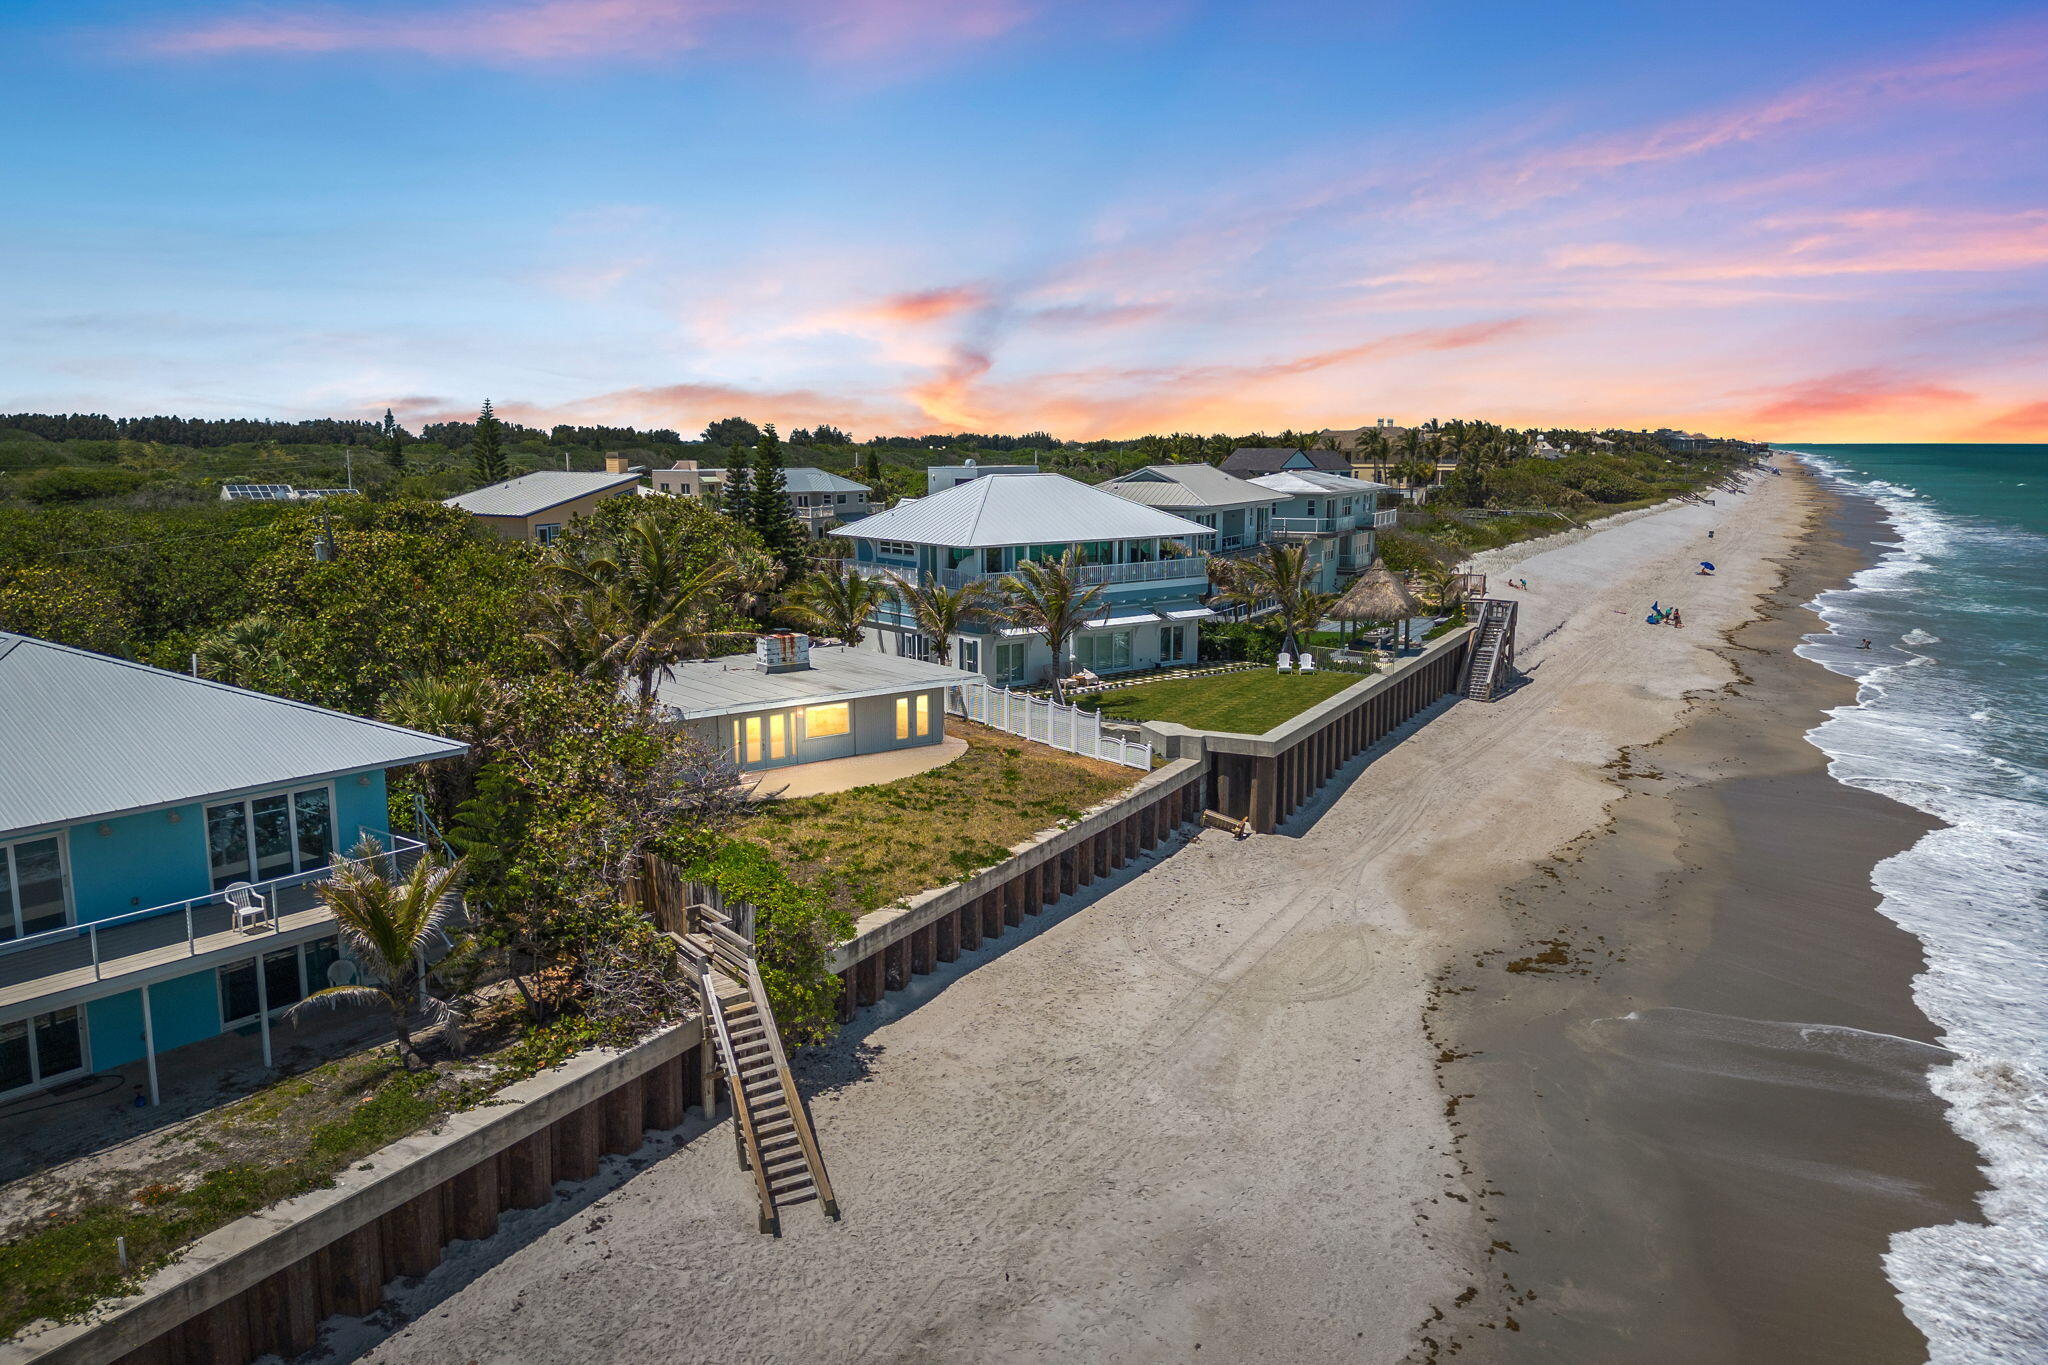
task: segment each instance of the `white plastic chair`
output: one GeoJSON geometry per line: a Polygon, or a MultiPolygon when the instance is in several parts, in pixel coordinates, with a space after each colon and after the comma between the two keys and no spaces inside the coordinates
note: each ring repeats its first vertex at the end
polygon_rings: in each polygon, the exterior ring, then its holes
{"type": "Polygon", "coordinates": [[[1283,673],[1291,671],[1294,666],[1294,660],[1292,655],[1285,651],[1280,651],[1276,657],[1276,671],[1283,673]]]}
{"type": "Polygon", "coordinates": [[[235,882],[224,888],[224,896],[231,910],[234,929],[245,931],[251,927],[260,925],[268,919],[268,907],[264,896],[254,890],[249,882],[235,882]]]}
{"type": "Polygon", "coordinates": [[[1304,651],[1300,657],[1298,671],[1302,673],[1313,673],[1316,669],[1315,659],[1311,652],[1304,651]]]}

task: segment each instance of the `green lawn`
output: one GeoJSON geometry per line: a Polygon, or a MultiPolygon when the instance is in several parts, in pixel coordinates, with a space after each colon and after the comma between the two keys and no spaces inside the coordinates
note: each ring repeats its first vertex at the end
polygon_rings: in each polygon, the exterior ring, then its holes
{"type": "Polygon", "coordinates": [[[1309,674],[1278,674],[1272,667],[1196,678],[1169,680],[1110,691],[1081,699],[1081,704],[1100,710],[1108,718],[1124,720],[1164,720],[1202,729],[1258,734],[1273,728],[1317,703],[1364,680],[1364,674],[1332,671],[1309,674]]]}

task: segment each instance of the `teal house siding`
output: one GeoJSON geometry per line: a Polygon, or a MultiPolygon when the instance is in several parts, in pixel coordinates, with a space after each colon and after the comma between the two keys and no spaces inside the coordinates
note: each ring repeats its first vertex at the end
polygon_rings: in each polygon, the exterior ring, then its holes
{"type": "Polygon", "coordinates": [[[150,991],[157,1047],[159,1052],[215,1036],[221,1032],[219,993],[215,971],[205,970],[151,985],[150,991]]]}
{"type": "Polygon", "coordinates": [[[67,834],[75,912],[80,924],[207,894],[209,887],[203,808],[198,804],[70,826],[67,834]]]}
{"type": "Polygon", "coordinates": [[[87,1007],[92,1063],[95,1070],[104,1070],[138,1060],[144,1056],[143,1020],[139,990],[91,1002],[87,1007]]]}
{"type": "Polygon", "coordinates": [[[338,777],[334,781],[337,855],[346,855],[359,839],[363,827],[381,834],[389,829],[386,779],[382,769],[368,773],[338,777]]]}

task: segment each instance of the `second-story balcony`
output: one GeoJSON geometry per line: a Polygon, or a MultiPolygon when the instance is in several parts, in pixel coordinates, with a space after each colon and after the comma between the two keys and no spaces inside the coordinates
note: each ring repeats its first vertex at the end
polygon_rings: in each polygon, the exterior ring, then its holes
{"type": "Polygon", "coordinates": [[[1397,506],[1378,509],[1373,515],[1372,525],[1377,530],[1390,530],[1398,527],[1400,510],[1397,506]]]}
{"type": "MultiPolygon", "coordinates": [[[[308,937],[334,924],[334,917],[318,896],[318,888],[353,860],[338,856],[331,865],[240,887],[222,891],[112,917],[80,923],[0,943],[0,1012],[34,1004],[76,1002],[188,971],[196,971],[308,937]]],[[[405,877],[426,851],[423,843],[401,836],[364,830],[387,850],[370,860],[386,878],[405,877]]]]}
{"type": "MultiPolygon", "coordinates": [[[[1079,581],[1086,586],[1113,586],[1129,584],[1176,582],[1207,582],[1209,558],[1208,554],[1191,554],[1135,563],[1082,565],[1079,570],[1079,581]]],[[[1012,571],[991,572],[962,569],[941,569],[927,572],[924,577],[952,590],[974,582],[985,582],[994,586],[1012,571]]],[[[915,565],[846,561],[855,572],[870,578],[913,580],[920,576],[915,565]]]]}

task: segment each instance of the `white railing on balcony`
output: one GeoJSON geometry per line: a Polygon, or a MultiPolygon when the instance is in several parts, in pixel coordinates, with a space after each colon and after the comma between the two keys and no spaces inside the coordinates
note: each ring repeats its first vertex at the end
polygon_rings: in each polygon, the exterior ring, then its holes
{"type": "MultiPolygon", "coordinates": [[[[250,906],[262,909],[252,925],[237,923],[238,914],[222,891],[97,920],[83,922],[0,943],[0,987],[20,985],[37,978],[90,967],[95,981],[126,957],[183,946],[187,956],[197,956],[200,941],[235,928],[258,935],[280,933],[284,917],[317,907],[315,887],[355,860],[341,856],[328,866],[250,884],[250,906]]],[[[418,840],[385,832],[363,829],[387,849],[370,860],[390,879],[406,874],[426,849],[418,840]]]]}
{"type": "MultiPolygon", "coordinates": [[[[1080,566],[1079,581],[1087,586],[1106,586],[1134,583],[1204,581],[1208,578],[1208,554],[1195,554],[1138,563],[1080,566]]],[[[926,572],[923,577],[951,590],[976,582],[996,584],[1011,571],[991,572],[956,569],[941,569],[926,572]]],[[[916,581],[920,576],[916,566],[850,561],[852,569],[863,577],[916,581]]]]}
{"type": "Polygon", "coordinates": [[[1374,513],[1373,524],[1375,528],[1380,530],[1397,528],[1400,513],[1398,508],[1381,508],[1374,513]]]}
{"type": "Polygon", "coordinates": [[[1275,534],[1329,534],[1339,529],[1339,521],[1348,522],[1350,518],[1310,517],[1274,517],[1271,521],[1271,528],[1275,534]]]}

